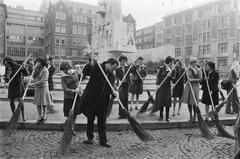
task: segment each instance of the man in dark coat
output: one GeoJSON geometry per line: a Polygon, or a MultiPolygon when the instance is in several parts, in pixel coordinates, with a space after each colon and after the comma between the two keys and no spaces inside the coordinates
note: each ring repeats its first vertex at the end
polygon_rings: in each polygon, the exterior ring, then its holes
{"type": "MultiPolygon", "coordinates": [[[[127,57],[123,55],[122,56],[121,55],[119,59],[120,65],[120,67],[116,69],[116,78],[118,82],[120,82],[118,81],[122,82],[122,84],[120,87],[119,90],[119,97],[124,107],[128,110],[128,92],[129,86],[131,82],[130,80],[130,76],[129,73],[128,73],[123,81],[122,80],[125,75],[127,72],[129,68],[130,67],[126,65],[127,59],[127,57]]],[[[123,110],[121,106],[119,104],[119,117],[117,118],[121,119],[125,118],[123,114],[123,110]]],[[[118,84],[120,85],[121,83],[118,84]]]]}
{"type": "MultiPolygon", "coordinates": [[[[14,75],[18,70],[21,67],[20,71],[17,74],[9,84],[8,87],[8,98],[10,101],[10,105],[12,113],[14,112],[16,107],[15,106],[14,100],[17,99],[20,104],[21,102],[23,106],[23,103],[22,98],[24,91],[24,83],[23,76],[28,76],[27,71],[25,67],[22,67],[15,63],[12,58],[8,57],[5,57],[3,61],[6,68],[4,78],[5,76],[5,82],[9,82],[9,81],[14,75]]],[[[22,117],[23,121],[25,121],[24,110],[24,105],[21,109],[22,117]]],[[[24,64],[23,66],[25,66],[24,64]]]]}
{"type": "Polygon", "coordinates": [[[156,106],[160,109],[160,115],[158,120],[162,120],[163,118],[163,110],[165,106],[166,112],[166,121],[169,122],[169,110],[171,106],[171,81],[173,81],[175,77],[171,67],[172,67],[173,61],[174,61],[172,57],[168,56],[165,60],[165,64],[162,66],[161,66],[157,75],[156,83],[157,87],[156,85],[157,92],[156,93],[155,102],[156,106]],[[168,77],[167,78],[161,86],[160,85],[166,77],[168,77]]]}
{"type": "MultiPolygon", "coordinates": [[[[87,123],[87,136],[88,140],[84,141],[85,144],[93,144],[93,139],[94,137],[93,132],[93,128],[95,117],[96,115],[98,119],[98,132],[100,141],[100,146],[107,147],[112,147],[107,143],[106,132],[106,121],[107,109],[110,96],[111,95],[117,96],[119,92],[115,91],[113,93],[111,89],[109,86],[98,65],[96,61],[97,60],[92,60],[91,65],[91,69],[88,69],[88,71],[85,71],[85,75],[91,76],[88,83],[82,96],[82,98],[80,102],[77,107],[77,109],[75,115],[82,113],[86,116],[88,120],[87,123]]],[[[115,80],[115,78],[113,72],[117,67],[118,66],[118,62],[115,58],[111,58],[101,64],[101,66],[112,85],[114,84],[115,80]]]]}

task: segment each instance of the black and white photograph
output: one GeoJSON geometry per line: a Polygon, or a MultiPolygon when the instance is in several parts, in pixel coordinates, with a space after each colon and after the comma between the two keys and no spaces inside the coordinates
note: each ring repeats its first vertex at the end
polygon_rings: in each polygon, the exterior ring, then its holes
{"type": "Polygon", "coordinates": [[[240,159],[240,4],[240,0],[0,0],[0,159],[179,159],[240,159]]]}

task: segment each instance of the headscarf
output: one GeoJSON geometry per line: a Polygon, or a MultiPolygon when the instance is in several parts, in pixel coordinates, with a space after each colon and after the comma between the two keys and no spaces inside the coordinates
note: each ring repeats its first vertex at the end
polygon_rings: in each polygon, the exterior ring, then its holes
{"type": "Polygon", "coordinates": [[[240,73],[240,66],[239,61],[235,61],[231,64],[231,68],[230,66],[229,73],[232,69],[233,70],[237,78],[239,77],[240,73]]]}

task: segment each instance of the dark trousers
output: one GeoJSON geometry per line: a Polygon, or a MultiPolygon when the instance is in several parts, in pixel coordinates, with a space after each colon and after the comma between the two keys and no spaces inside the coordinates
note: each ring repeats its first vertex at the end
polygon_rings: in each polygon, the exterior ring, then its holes
{"type": "MultiPolygon", "coordinates": [[[[119,90],[119,97],[124,107],[128,110],[128,88],[129,88],[127,83],[122,83],[122,84],[119,90]]],[[[121,106],[120,105],[119,103],[119,117],[124,117],[123,114],[123,110],[121,106]]]]}
{"type": "Polygon", "coordinates": [[[94,124],[95,116],[97,116],[98,135],[99,135],[100,143],[103,144],[107,143],[106,132],[106,111],[105,107],[108,105],[104,105],[108,103],[108,102],[104,96],[102,97],[99,103],[98,112],[97,111],[96,115],[88,116],[87,121],[87,138],[92,140],[94,137],[94,130],[93,128],[94,124]]]}
{"type": "MultiPolygon", "coordinates": [[[[238,112],[239,110],[239,101],[237,91],[235,88],[230,95],[227,101],[227,103],[225,111],[227,113],[231,112],[231,108],[232,106],[232,111],[234,112],[238,112]]],[[[227,90],[227,94],[229,94],[230,90],[227,90]]]]}
{"type": "MultiPolygon", "coordinates": [[[[170,107],[165,106],[166,115],[166,119],[169,119],[169,113],[170,107]]],[[[164,108],[163,106],[161,107],[160,108],[160,118],[163,118],[163,114],[164,108]]]]}

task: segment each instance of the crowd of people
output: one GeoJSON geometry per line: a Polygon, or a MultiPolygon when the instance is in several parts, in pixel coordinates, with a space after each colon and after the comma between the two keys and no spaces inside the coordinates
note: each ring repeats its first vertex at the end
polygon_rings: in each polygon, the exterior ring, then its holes
{"type": "MultiPolygon", "coordinates": [[[[93,124],[96,116],[97,120],[100,146],[107,147],[111,146],[107,144],[106,129],[106,121],[110,98],[111,96],[120,100],[123,106],[119,105],[119,119],[126,118],[123,109],[131,111],[140,109],[139,96],[143,93],[144,81],[147,75],[147,69],[143,62],[144,59],[139,56],[135,62],[130,62],[126,56],[122,55],[117,61],[115,58],[110,58],[106,61],[100,64],[97,61],[93,56],[84,67],[81,75],[77,72],[72,72],[70,64],[66,62],[61,62],[60,69],[63,73],[61,77],[61,83],[64,94],[63,111],[63,115],[67,118],[72,107],[75,96],[77,94],[76,103],[74,107],[74,115],[84,114],[87,118],[87,136],[88,140],[83,143],[87,144],[93,144],[93,124]],[[84,91],[79,83],[81,76],[90,76],[89,81],[84,91]],[[103,74],[106,75],[114,89],[113,91],[103,74]],[[128,108],[128,100],[129,92],[131,95],[131,103],[128,108]],[[134,96],[136,96],[136,102],[134,105],[134,96]]],[[[173,106],[172,116],[181,115],[181,107],[182,103],[188,104],[189,118],[190,122],[196,122],[196,114],[194,107],[199,105],[199,98],[205,106],[205,120],[209,120],[209,107],[218,105],[219,101],[219,74],[216,70],[215,63],[205,61],[202,66],[198,66],[198,59],[194,57],[189,58],[189,65],[185,66],[180,59],[174,59],[168,55],[158,70],[156,78],[156,91],[154,105],[159,112],[159,121],[164,120],[164,107],[165,109],[165,120],[170,123],[170,117],[169,115],[171,106],[173,106]],[[203,92],[201,97],[199,97],[200,88],[203,92]],[[178,102],[178,110],[175,109],[178,102]]],[[[17,64],[9,57],[5,57],[3,62],[6,68],[5,81],[8,85],[8,95],[12,112],[16,109],[14,102],[15,98],[19,102],[23,103],[22,98],[24,90],[26,86],[35,88],[33,104],[37,106],[38,117],[37,124],[41,124],[45,122],[47,118],[46,113],[47,106],[53,106],[53,101],[52,92],[54,89],[53,80],[53,76],[55,69],[51,57],[47,60],[44,58],[37,58],[35,62],[29,61],[21,66],[17,64]],[[32,77],[29,83],[25,86],[23,77],[30,75],[32,77]],[[18,70],[20,70],[10,83],[8,82],[18,70]]],[[[228,94],[238,80],[240,73],[240,65],[238,61],[232,63],[226,76],[226,80],[230,82],[230,86],[226,89],[228,94]]],[[[228,100],[225,112],[229,114],[238,113],[239,107],[239,102],[236,88],[234,88],[228,100]]],[[[22,119],[25,120],[24,111],[24,107],[22,107],[22,119]]]]}

